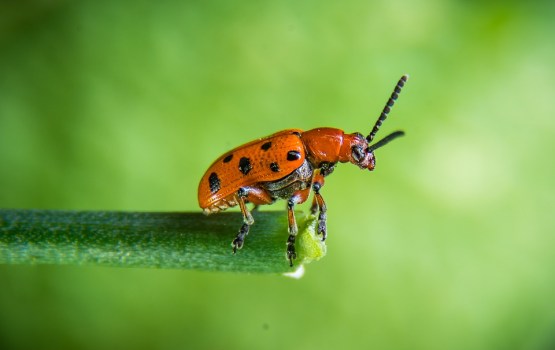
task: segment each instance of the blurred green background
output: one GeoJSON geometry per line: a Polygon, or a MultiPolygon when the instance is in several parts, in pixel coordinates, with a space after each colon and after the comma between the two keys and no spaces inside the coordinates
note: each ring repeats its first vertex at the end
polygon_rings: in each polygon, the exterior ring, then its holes
{"type": "MultiPolygon", "coordinates": [[[[371,174],[348,165],[339,166],[322,191],[329,208],[328,257],[307,267],[306,276],[298,281],[279,276],[238,275],[185,271],[53,266],[0,266],[0,349],[96,349],[100,348],[169,349],[300,349],[372,348],[379,349],[546,349],[555,347],[555,246],[554,191],[555,167],[551,153],[555,148],[555,6],[553,2],[405,1],[183,1],[45,1],[0,2],[0,207],[99,210],[197,211],[196,184],[213,159],[232,147],[286,128],[340,127],[349,132],[369,132],[399,76],[408,72],[412,77],[379,136],[402,128],[408,135],[377,152],[377,170],[371,174]]],[[[263,210],[284,209],[284,203],[263,210]]]]}

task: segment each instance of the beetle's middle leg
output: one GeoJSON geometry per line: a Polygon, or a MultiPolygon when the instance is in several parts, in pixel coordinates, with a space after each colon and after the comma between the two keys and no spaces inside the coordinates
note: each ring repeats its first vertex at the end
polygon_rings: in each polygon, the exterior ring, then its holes
{"type": "Polygon", "coordinates": [[[274,201],[268,193],[262,190],[255,188],[250,188],[240,188],[237,194],[237,199],[241,212],[243,215],[243,223],[236,237],[232,242],[233,252],[235,254],[237,250],[242,248],[244,243],[245,238],[248,234],[250,226],[253,226],[254,220],[251,213],[246,206],[246,201],[252,202],[256,205],[265,204],[270,204],[274,201]]]}
{"type": "Polygon", "coordinates": [[[327,227],[326,223],[327,219],[327,209],[325,201],[320,193],[320,189],[324,186],[324,176],[321,174],[317,174],[314,178],[312,185],[312,188],[314,192],[314,196],[311,208],[312,215],[316,215],[316,212],[319,212],[318,219],[318,228],[317,233],[322,235],[322,241],[326,240],[327,234],[327,227]]]}
{"type": "Polygon", "coordinates": [[[289,236],[287,242],[287,257],[290,262],[290,266],[293,266],[293,260],[297,257],[295,249],[295,243],[296,237],[298,233],[298,228],[295,217],[294,212],[294,205],[304,203],[309,196],[310,188],[307,188],[302,190],[296,191],[289,199],[287,204],[288,212],[288,218],[289,228],[288,226],[289,236]]]}

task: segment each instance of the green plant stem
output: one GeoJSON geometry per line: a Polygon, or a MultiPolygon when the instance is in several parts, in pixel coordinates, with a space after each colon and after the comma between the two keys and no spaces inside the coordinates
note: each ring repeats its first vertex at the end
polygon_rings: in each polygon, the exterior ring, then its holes
{"type": "Polygon", "coordinates": [[[228,212],[205,216],[199,213],[56,211],[44,210],[0,210],[0,264],[52,264],[97,265],[121,267],[169,268],[260,273],[281,273],[292,272],[299,266],[314,259],[318,259],[325,254],[325,245],[317,243],[318,239],[314,236],[315,218],[297,214],[300,232],[297,242],[298,257],[292,269],[285,256],[287,235],[287,221],[285,212],[254,212],[255,223],[245,241],[245,246],[234,255],[230,244],[243,221],[239,212],[228,212]]]}

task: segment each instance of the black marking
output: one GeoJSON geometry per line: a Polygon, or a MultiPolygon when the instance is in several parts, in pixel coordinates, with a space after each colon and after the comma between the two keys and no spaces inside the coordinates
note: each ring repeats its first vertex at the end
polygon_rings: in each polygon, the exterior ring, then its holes
{"type": "Polygon", "coordinates": [[[288,161],[292,161],[299,160],[301,157],[301,155],[299,151],[292,150],[287,153],[287,159],[288,161]]]}
{"type": "Polygon", "coordinates": [[[273,161],[270,165],[270,169],[274,172],[279,172],[280,170],[278,163],[274,162],[273,161]]]}
{"type": "Polygon", "coordinates": [[[225,163],[227,163],[231,161],[233,157],[233,154],[231,154],[227,156],[223,159],[224,164],[225,163]]]}
{"type": "Polygon", "coordinates": [[[291,133],[300,137],[301,135],[301,133],[297,131],[294,131],[291,133]]]}
{"type": "Polygon", "coordinates": [[[266,151],[271,147],[272,143],[271,141],[264,143],[261,147],[262,150],[266,151]]]}
{"type": "Polygon", "coordinates": [[[239,170],[245,175],[247,175],[250,171],[252,168],[252,166],[249,158],[243,157],[242,157],[239,162],[239,170]]]}
{"type": "Polygon", "coordinates": [[[221,186],[221,182],[219,178],[215,172],[214,172],[212,173],[211,173],[208,180],[209,180],[209,184],[210,190],[212,194],[216,193],[220,190],[221,186]]]}

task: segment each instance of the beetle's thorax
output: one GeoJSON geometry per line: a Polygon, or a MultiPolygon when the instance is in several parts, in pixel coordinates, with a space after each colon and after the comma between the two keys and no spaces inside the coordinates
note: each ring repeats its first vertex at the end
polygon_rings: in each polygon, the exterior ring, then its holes
{"type": "Polygon", "coordinates": [[[342,129],[328,128],[317,128],[302,133],[301,137],[307,153],[307,157],[315,168],[319,168],[321,163],[335,163],[339,162],[344,163],[349,162],[354,164],[363,169],[373,170],[375,163],[373,152],[367,152],[368,147],[368,143],[365,137],[361,133],[345,134],[342,129]]]}
{"type": "Polygon", "coordinates": [[[303,132],[301,135],[302,143],[304,144],[307,156],[312,165],[318,168],[320,163],[336,163],[342,160],[339,157],[343,141],[344,134],[342,130],[333,128],[318,128],[303,132]]]}

